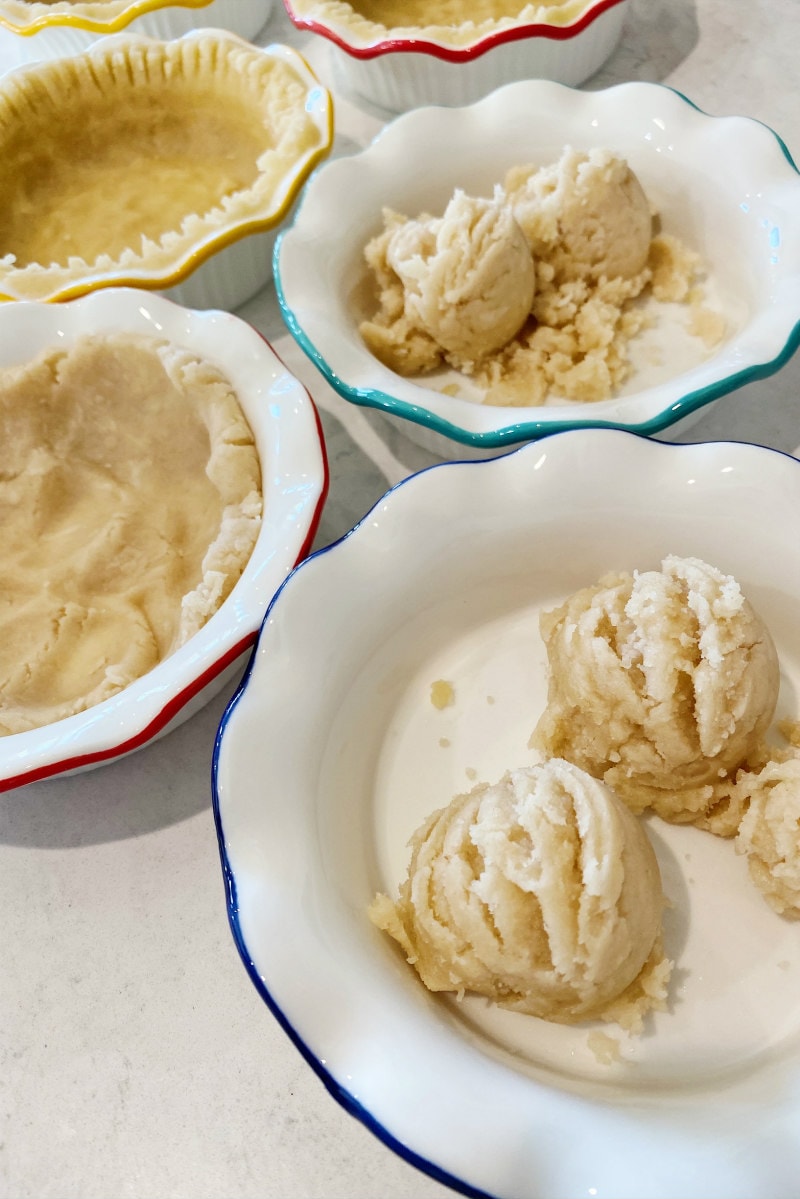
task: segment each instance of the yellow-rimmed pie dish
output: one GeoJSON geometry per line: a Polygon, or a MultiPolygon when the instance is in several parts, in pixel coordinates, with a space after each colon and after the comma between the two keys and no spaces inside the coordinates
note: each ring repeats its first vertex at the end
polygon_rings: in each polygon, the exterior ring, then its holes
{"type": "MultiPolygon", "coordinates": [[[[0,83],[0,185],[5,201],[0,222],[0,297],[7,299],[61,300],[106,286],[127,284],[162,290],[181,283],[212,256],[248,235],[273,230],[288,213],[306,176],[332,146],[331,98],[296,52],[278,44],[259,49],[232,34],[202,29],[170,42],[122,34],[99,42],[80,55],[35,64],[11,73],[0,83]]],[[[203,294],[202,303],[231,308],[270,277],[269,252],[264,246],[246,294],[203,294]]]]}
{"type": "Polygon", "coordinates": [[[245,37],[253,37],[265,24],[272,6],[272,0],[0,0],[0,26],[16,34],[27,36],[64,28],[102,34],[110,34],[127,30],[135,23],[135,32],[157,37],[177,37],[196,27],[222,27],[245,37]]]}

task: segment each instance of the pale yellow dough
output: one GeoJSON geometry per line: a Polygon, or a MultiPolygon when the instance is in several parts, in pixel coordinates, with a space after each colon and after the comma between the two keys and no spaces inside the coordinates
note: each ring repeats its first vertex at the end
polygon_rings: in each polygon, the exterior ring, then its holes
{"type": "Polygon", "coordinates": [[[736,784],[740,805],[744,810],[736,841],[736,850],[747,858],[750,875],[772,908],[780,915],[800,919],[800,756],[793,754],[769,761],[760,771],[740,774],[736,784]]]}
{"type": "Polygon", "coordinates": [[[390,36],[394,39],[427,38],[452,47],[466,46],[488,35],[520,25],[538,23],[565,25],[577,20],[590,6],[591,0],[541,0],[537,3],[529,3],[524,0],[474,0],[470,3],[460,0],[351,0],[294,0],[293,7],[298,15],[319,20],[342,31],[348,41],[360,43],[383,40],[390,36]]]}
{"type": "Polygon", "coordinates": [[[734,786],[736,771],[754,761],[762,765],[763,737],[774,713],[779,687],[779,670],[773,639],[734,579],[698,559],[671,556],[657,570],[609,576],[571,596],[562,606],[541,616],[541,628],[548,654],[549,682],[547,705],[531,740],[543,753],[563,756],[604,781],[636,812],[649,807],[668,821],[693,822],[723,836],[735,834],[743,811],[743,796],[734,786]]]}
{"type": "Polygon", "coordinates": [[[29,364],[0,373],[0,517],[3,529],[3,587],[0,599],[0,734],[19,733],[82,711],[121,690],[191,638],[226,599],[251,554],[260,527],[262,499],[259,462],[252,434],[230,383],[213,365],[180,348],[154,339],[117,335],[83,339],[70,349],[53,348],[29,364]]]}
{"type": "Polygon", "coordinates": [[[535,267],[524,235],[501,195],[491,200],[475,199],[458,190],[439,219],[424,216],[410,222],[385,212],[386,232],[368,247],[367,255],[393,313],[391,321],[364,322],[361,334],[382,358],[396,355],[403,373],[431,368],[444,359],[469,367],[501,349],[518,332],[530,313],[535,289],[535,267]]]}
{"type": "Polygon", "coordinates": [[[378,894],[368,911],[373,922],[396,940],[430,991],[473,992],[524,1013],[565,1024],[598,1016],[638,1030],[646,1010],[664,1006],[671,966],[661,948],[661,921],[664,902],[656,858],[641,824],[605,786],[566,761],[553,760],[541,765],[511,771],[496,785],[481,784],[433,814],[412,837],[412,860],[396,901],[378,894]]]}

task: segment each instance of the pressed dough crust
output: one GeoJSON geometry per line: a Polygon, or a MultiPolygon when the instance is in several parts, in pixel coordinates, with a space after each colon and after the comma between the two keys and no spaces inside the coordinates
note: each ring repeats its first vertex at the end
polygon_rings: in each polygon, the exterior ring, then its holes
{"type": "Polygon", "coordinates": [[[46,62],[5,80],[0,92],[0,189],[4,198],[0,222],[0,289],[17,298],[44,298],[89,276],[122,269],[170,272],[202,240],[253,221],[265,228],[280,206],[281,189],[306,153],[322,146],[322,134],[305,108],[308,85],[288,63],[231,38],[211,34],[168,42],[137,42],[125,47],[46,62]]]}
{"type": "Polygon", "coordinates": [[[230,383],[214,366],[167,342],[124,335],[83,339],[69,349],[50,349],[34,361],[0,374],[0,516],[4,539],[3,588],[0,594],[0,734],[10,734],[41,726],[83,710],[119,691],[186,642],[220,606],[241,574],[258,536],[262,507],[260,468],[253,438],[230,383]]]}
{"type": "Polygon", "coordinates": [[[342,30],[359,42],[380,41],[389,35],[393,38],[426,37],[454,47],[467,45],[490,34],[518,25],[541,23],[564,26],[574,21],[590,8],[592,0],[542,0],[538,3],[526,3],[521,0],[476,0],[468,4],[460,0],[355,0],[352,4],[339,0],[294,0],[293,9],[298,16],[319,20],[342,30]]]}

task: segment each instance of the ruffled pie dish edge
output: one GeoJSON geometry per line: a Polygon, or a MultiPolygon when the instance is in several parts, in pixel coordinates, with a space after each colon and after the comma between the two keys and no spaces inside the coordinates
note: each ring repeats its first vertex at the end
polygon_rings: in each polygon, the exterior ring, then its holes
{"type": "Polygon", "coordinates": [[[461,45],[444,33],[437,37],[422,29],[384,30],[374,25],[368,33],[339,16],[350,7],[344,3],[310,4],[303,0],[282,0],[294,27],[320,36],[328,42],[338,80],[344,88],[393,113],[426,104],[461,105],[470,103],[505,83],[528,78],[545,78],[576,86],[593,74],[609,57],[620,38],[629,0],[592,0],[565,4],[574,14],[566,24],[508,18],[500,28],[488,21],[470,31],[461,45]],[[331,8],[334,16],[326,16],[326,9],[331,8]]]}
{"type": "Polygon", "coordinates": [[[0,27],[23,37],[32,37],[61,29],[97,34],[110,34],[126,31],[157,37],[178,37],[199,26],[224,28],[245,38],[251,38],[264,26],[270,14],[273,0],[178,0],[118,0],[114,3],[100,3],[95,0],[62,0],[54,4],[29,4],[22,0],[0,0],[0,27]]]}
{"type": "Polygon", "coordinates": [[[97,87],[103,69],[110,89],[120,75],[130,84],[140,75],[146,86],[149,70],[199,70],[222,59],[231,83],[248,73],[261,75],[267,88],[293,79],[302,89],[287,112],[278,142],[258,158],[259,173],[251,186],[221,200],[205,213],[186,213],[179,228],[165,231],[157,242],[149,240],[138,250],[128,247],[116,257],[100,254],[92,264],[76,256],[64,264],[31,263],[17,269],[12,249],[0,260],[0,300],[65,300],[98,288],[133,285],[154,290],[184,288],[170,296],[178,302],[224,308],[234,307],[269,279],[271,246],[275,231],[288,214],[306,178],[331,149],[333,138],[333,111],[330,93],[321,85],[301,55],[287,45],[273,44],[261,49],[223,30],[196,30],[170,42],[124,33],[99,41],[81,53],[64,59],[32,63],[10,72],[0,84],[0,107],[11,113],[11,128],[36,88],[60,76],[64,88],[81,75],[97,87]],[[240,246],[243,240],[255,235],[268,235],[268,242],[258,256],[240,246]],[[255,276],[252,265],[237,282],[236,276],[244,263],[257,256],[255,276]],[[199,271],[205,276],[199,290],[192,287],[199,271]],[[226,257],[236,258],[235,270],[226,269],[226,257]]]}

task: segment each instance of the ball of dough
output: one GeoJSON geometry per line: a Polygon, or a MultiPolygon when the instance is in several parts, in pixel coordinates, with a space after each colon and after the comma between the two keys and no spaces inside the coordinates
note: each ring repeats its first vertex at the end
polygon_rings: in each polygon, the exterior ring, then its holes
{"type": "Polygon", "coordinates": [[[772,908],[783,915],[800,919],[800,758],[792,757],[784,761],[772,760],[758,773],[742,775],[737,781],[737,788],[743,792],[747,803],[747,809],[741,821],[736,842],[736,851],[746,855],[751,876],[772,908]]]}
{"type": "Polygon", "coordinates": [[[512,208],[531,245],[535,258],[552,262],[560,279],[586,279],[595,283],[602,277],[631,279],[647,267],[652,233],[652,216],[649,203],[638,179],[625,160],[606,149],[595,148],[586,153],[566,147],[557,162],[534,171],[516,168],[507,181],[512,208]]]}
{"type": "Polygon", "coordinates": [[[535,289],[535,270],[526,239],[500,194],[493,199],[472,198],[457,189],[440,219],[408,221],[396,230],[387,247],[387,260],[403,284],[405,295],[405,314],[412,324],[417,324],[442,348],[454,364],[470,364],[504,347],[517,333],[530,313],[535,289]]]}
{"type": "MultiPolygon", "coordinates": [[[[396,902],[380,894],[369,909],[372,920],[399,942],[427,987],[433,991],[476,992],[509,1007],[552,1021],[569,1022],[599,1014],[635,983],[649,959],[664,964],[660,941],[663,895],[655,854],[638,819],[602,784],[566,761],[552,760],[544,764],[511,771],[496,785],[481,784],[433,814],[412,838],[412,861],[396,902]]],[[[667,983],[663,971],[659,986],[631,998],[641,1010],[657,1005],[667,983]]]]}
{"type": "Polygon", "coordinates": [[[650,805],[664,818],[680,822],[695,821],[713,829],[713,811],[722,785],[730,793],[728,776],[756,753],[774,712],[780,683],[777,655],[769,633],[733,578],[698,559],[667,557],[660,570],[610,577],[573,595],[563,606],[542,616],[541,627],[547,650],[550,673],[547,706],[531,741],[546,753],[565,757],[607,783],[637,812],[650,805]]]}

